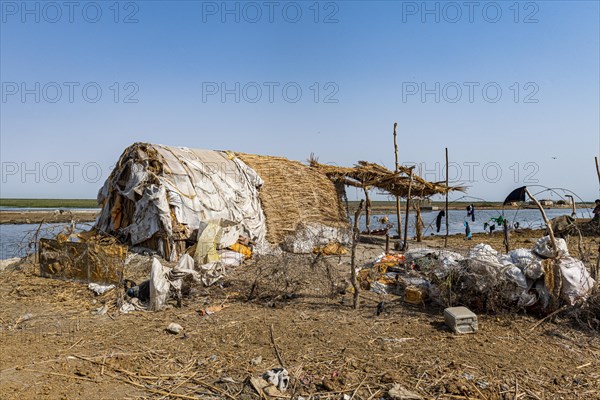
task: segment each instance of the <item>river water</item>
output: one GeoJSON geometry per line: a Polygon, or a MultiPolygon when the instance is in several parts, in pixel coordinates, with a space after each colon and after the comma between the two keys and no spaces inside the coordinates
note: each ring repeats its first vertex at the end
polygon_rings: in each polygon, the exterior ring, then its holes
{"type": "MultiPolygon", "coordinates": [[[[495,224],[491,219],[502,215],[502,210],[476,210],[475,215],[475,221],[473,222],[470,216],[468,218],[466,210],[449,210],[449,234],[464,234],[465,230],[464,222],[467,221],[472,233],[480,233],[484,232],[484,223],[495,224]]],[[[508,210],[504,210],[504,216],[511,227],[516,221],[520,228],[527,228],[538,229],[545,226],[539,209],[523,209],[515,210],[512,209],[508,210]]],[[[440,233],[436,232],[436,225],[435,223],[439,210],[435,211],[423,211],[421,214],[424,225],[423,236],[429,236],[433,234],[438,235],[445,235],[445,219],[442,219],[440,233]]],[[[392,234],[396,234],[397,226],[397,218],[396,214],[371,215],[371,229],[377,229],[382,227],[378,220],[384,216],[388,217],[389,223],[394,225],[390,232],[392,234]]],[[[545,211],[549,219],[554,218],[558,216],[571,214],[571,209],[562,208],[560,209],[546,209],[545,211]]],[[[415,214],[410,212],[409,217],[408,234],[410,238],[415,236],[415,214]]],[[[591,209],[581,209],[577,211],[577,218],[591,218],[591,209]]],[[[366,219],[363,211],[359,225],[362,231],[366,228],[366,219]]],[[[402,234],[404,235],[405,211],[403,209],[402,218],[403,230],[402,234]]],[[[496,230],[502,230],[500,226],[496,226],[496,230]]]]}
{"type": "MultiPolygon", "coordinates": [[[[38,224],[0,224],[0,260],[16,257],[22,257],[33,252],[36,249],[33,246],[37,234],[37,238],[53,238],[71,225],[68,223],[48,223],[41,226],[38,224]]],[[[91,221],[90,223],[84,223],[76,224],[75,231],[89,230],[93,224],[91,221]]]]}

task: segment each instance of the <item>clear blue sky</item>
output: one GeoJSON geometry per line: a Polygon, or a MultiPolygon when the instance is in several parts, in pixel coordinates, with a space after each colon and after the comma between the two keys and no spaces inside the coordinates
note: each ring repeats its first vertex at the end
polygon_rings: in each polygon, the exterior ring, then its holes
{"type": "Polygon", "coordinates": [[[471,10],[461,2],[377,2],[355,1],[323,2],[216,2],[182,1],[92,2],[75,2],[71,9],[63,3],[1,1],[0,45],[2,197],[93,198],[124,148],[136,141],[212,149],[226,149],[305,160],[314,152],[322,162],[350,165],[359,160],[377,161],[393,169],[392,124],[399,122],[400,162],[421,163],[429,172],[421,172],[428,180],[443,179],[444,147],[450,148],[451,176],[470,186],[469,195],[499,201],[512,189],[527,183],[569,188],[588,201],[599,196],[593,158],[600,153],[600,106],[599,1],[475,2],[471,10]]]}

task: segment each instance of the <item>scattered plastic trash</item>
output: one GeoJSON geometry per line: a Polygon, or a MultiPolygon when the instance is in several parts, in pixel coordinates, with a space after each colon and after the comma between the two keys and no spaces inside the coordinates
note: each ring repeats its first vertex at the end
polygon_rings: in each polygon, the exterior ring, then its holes
{"type": "Polygon", "coordinates": [[[125,314],[134,311],[147,311],[148,309],[147,304],[141,303],[140,299],[136,298],[132,298],[128,301],[124,301],[119,311],[125,314]]]}
{"type": "Polygon", "coordinates": [[[104,305],[100,307],[93,310],[92,309],[92,314],[98,315],[101,316],[106,314],[108,310],[108,304],[104,304],[104,305]]]}
{"type": "Polygon", "coordinates": [[[482,380],[478,380],[476,383],[477,387],[481,388],[479,389],[484,389],[488,388],[489,384],[487,381],[482,380]]]}
{"type": "Polygon", "coordinates": [[[388,392],[389,398],[396,400],[421,400],[424,398],[417,394],[406,389],[398,384],[394,384],[392,388],[388,392]]]}
{"type": "Polygon", "coordinates": [[[275,386],[278,390],[283,391],[287,389],[289,382],[289,378],[288,371],[284,368],[275,368],[265,372],[262,377],[264,379],[275,386]]]}
{"type": "Polygon", "coordinates": [[[475,377],[472,373],[466,372],[462,374],[462,378],[463,376],[466,380],[470,381],[474,379],[475,379],[475,377]]]}
{"type": "Polygon", "coordinates": [[[92,290],[96,295],[101,295],[117,287],[113,284],[108,285],[104,285],[93,283],[89,283],[88,285],[88,289],[92,290]]]}
{"type": "Polygon", "coordinates": [[[119,312],[123,314],[127,314],[128,313],[136,310],[135,306],[132,304],[128,302],[124,302],[120,308],[119,312]]]}
{"type": "Polygon", "coordinates": [[[245,258],[244,254],[236,251],[230,250],[219,250],[218,253],[220,257],[220,260],[223,265],[231,267],[235,267],[240,266],[243,262],[245,258]]]}
{"type": "Polygon", "coordinates": [[[405,292],[404,301],[408,303],[415,304],[422,304],[427,296],[425,289],[414,286],[407,286],[405,292]]]}
{"type": "Polygon", "coordinates": [[[251,360],[251,364],[256,366],[261,364],[262,362],[262,356],[257,356],[251,360]]]}

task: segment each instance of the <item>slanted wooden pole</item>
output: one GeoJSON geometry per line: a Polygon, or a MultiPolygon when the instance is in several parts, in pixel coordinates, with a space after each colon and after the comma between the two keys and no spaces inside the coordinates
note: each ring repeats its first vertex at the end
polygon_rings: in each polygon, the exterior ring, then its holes
{"type": "Polygon", "coordinates": [[[371,212],[371,203],[369,195],[369,191],[367,187],[364,188],[365,198],[366,227],[366,231],[369,235],[371,232],[370,226],[371,212]]]}
{"type": "Polygon", "coordinates": [[[571,208],[572,210],[571,217],[576,218],[576,207],[575,200],[572,195],[565,195],[565,197],[569,198],[571,202],[571,208]]]}
{"type": "Polygon", "coordinates": [[[552,225],[549,220],[543,208],[537,199],[529,192],[527,188],[524,189],[526,193],[532,200],[541,212],[544,222],[546,223],[549,234],[551,240],[551,244],[553,248],[555,258],[558,254],[558,251],[552,225]]]}
{"type": "MultiPolygon", "coordinates": [[[[397,221],[397,225],[398,239],[401,240],[402,238],[402,223],[401,214],[400,197],[396,195],[396,205],[397,221]]],[[[397,175],[399,172],[398,152],[397,139],[397,124],[395,121],[393,129],[394,146],[395,156],[395,171],[397,175]]]]}
{"type": "Polygon", "coordinates": [[[445,208],[445,225],[446,229],[444,243],[444,247],[447,247],[448,238],[449,230],[449,225],[448,202],[448,196],[449,190],[448,192],[449,184],[449,169],[448,152],[448,148],[445,148],[445,158],[446,170],[445,168],[446,174],[446,185],[445,208]]]}
{"type": "Polygon", "coordinates": [[[352,239],[351,256],[351,283],[353,287],[354,291],[353,300],[353,305],[354,309],[359,309],[359,301],[360,287],[357,281],[356,269],[355,265],[356,261],[356,248],[359,240],[360,234],[358,223],[362,209],[364,204],[364,200],[361,200],[355,214],[352,239]]]}
{"type": "Polygon", "coordinates": [[[599,164],[598,157],[595,157],[595,161],[596,169],[598,177],[599,183],[600,185],[600,168],[599,164]]]}
{"type": "Polygon", "coordinates": [[[407,241],[408,235],[408,228],[409,214],[411,199],[411,194],[413,179],[413,172],[411,168],[410,173],[410,177],[408,193],[406,201],[406,213],[404,229],[404,234],[403,251],[407,251],[408,249],[408,245],[407,241]]]}

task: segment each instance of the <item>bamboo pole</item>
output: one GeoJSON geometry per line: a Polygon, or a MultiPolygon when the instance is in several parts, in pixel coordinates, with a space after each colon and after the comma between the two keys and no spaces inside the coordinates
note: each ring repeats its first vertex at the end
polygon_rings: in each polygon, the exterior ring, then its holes
{"type": "Polygon", "coordinates": [[[541,212],[544,222],[546,223],[554,253],[555,258],[558,254],[557,253],[557,247],[555,238],[551,223],[550,222],[543,208],[536,198],[531,194],[527,188],[524,189],[526,193],[532,200],[541,212]]]}
{"type": "MultiPolygon", "coordinates": [[[[397,225],[398,239],[401,240],[402,238],[402,223],[401,214],[400,197],[396,195],[396,205],[397,221],[397,225]]],[[[395,171],[397,175],[399,171],[398,153],[397,136],[397,124],[395,121],[393,129],[394,146],[395,156],[395,171]]]]}
{"type": "Polygon", "coordinates": [[[369,195],[368,187],[364,187],[365,201],[366,224],[366,231],[369,235],[371,232],[370,226],[371,208],[371,203],[369,195]]]}
{"type": "Polygon", "coordinates": [[[445,208],[445,224],[446,230],[444,242],[444,247],[447,247],[448,238],[449,230],[449,225],[448,202],[448,198],[449,176],[449,169],[448,152],[448,148],[445,148],[445,153],[446,175],[446,185],[445,208]]]}
{"type": "Polygon", "coordinates": [[[358,223],[363,206],[365,200],[361,200],[355,214],[352,239],[351,256],[351,283],[353,287],[354,291],[353,300],[353,305],[354,309],[359,309],[359,302],[360,288],[357,281],[356,269],[355,265],[356,259],[356,249],[358,242],[360,234],[358,226],[358,223]]]}
{"type": "Polygon", "coordinates": [[[410,173],[410,177],[408,193],[406,201],[406,213],[404,229],[404,234],[403,251],[409,250],[408,249],[408,245],[407,241],[408,235],[408,228],[409,214],[411,199],[411,194],[413,179],[413,171],[411,168],[410,173]]]}

